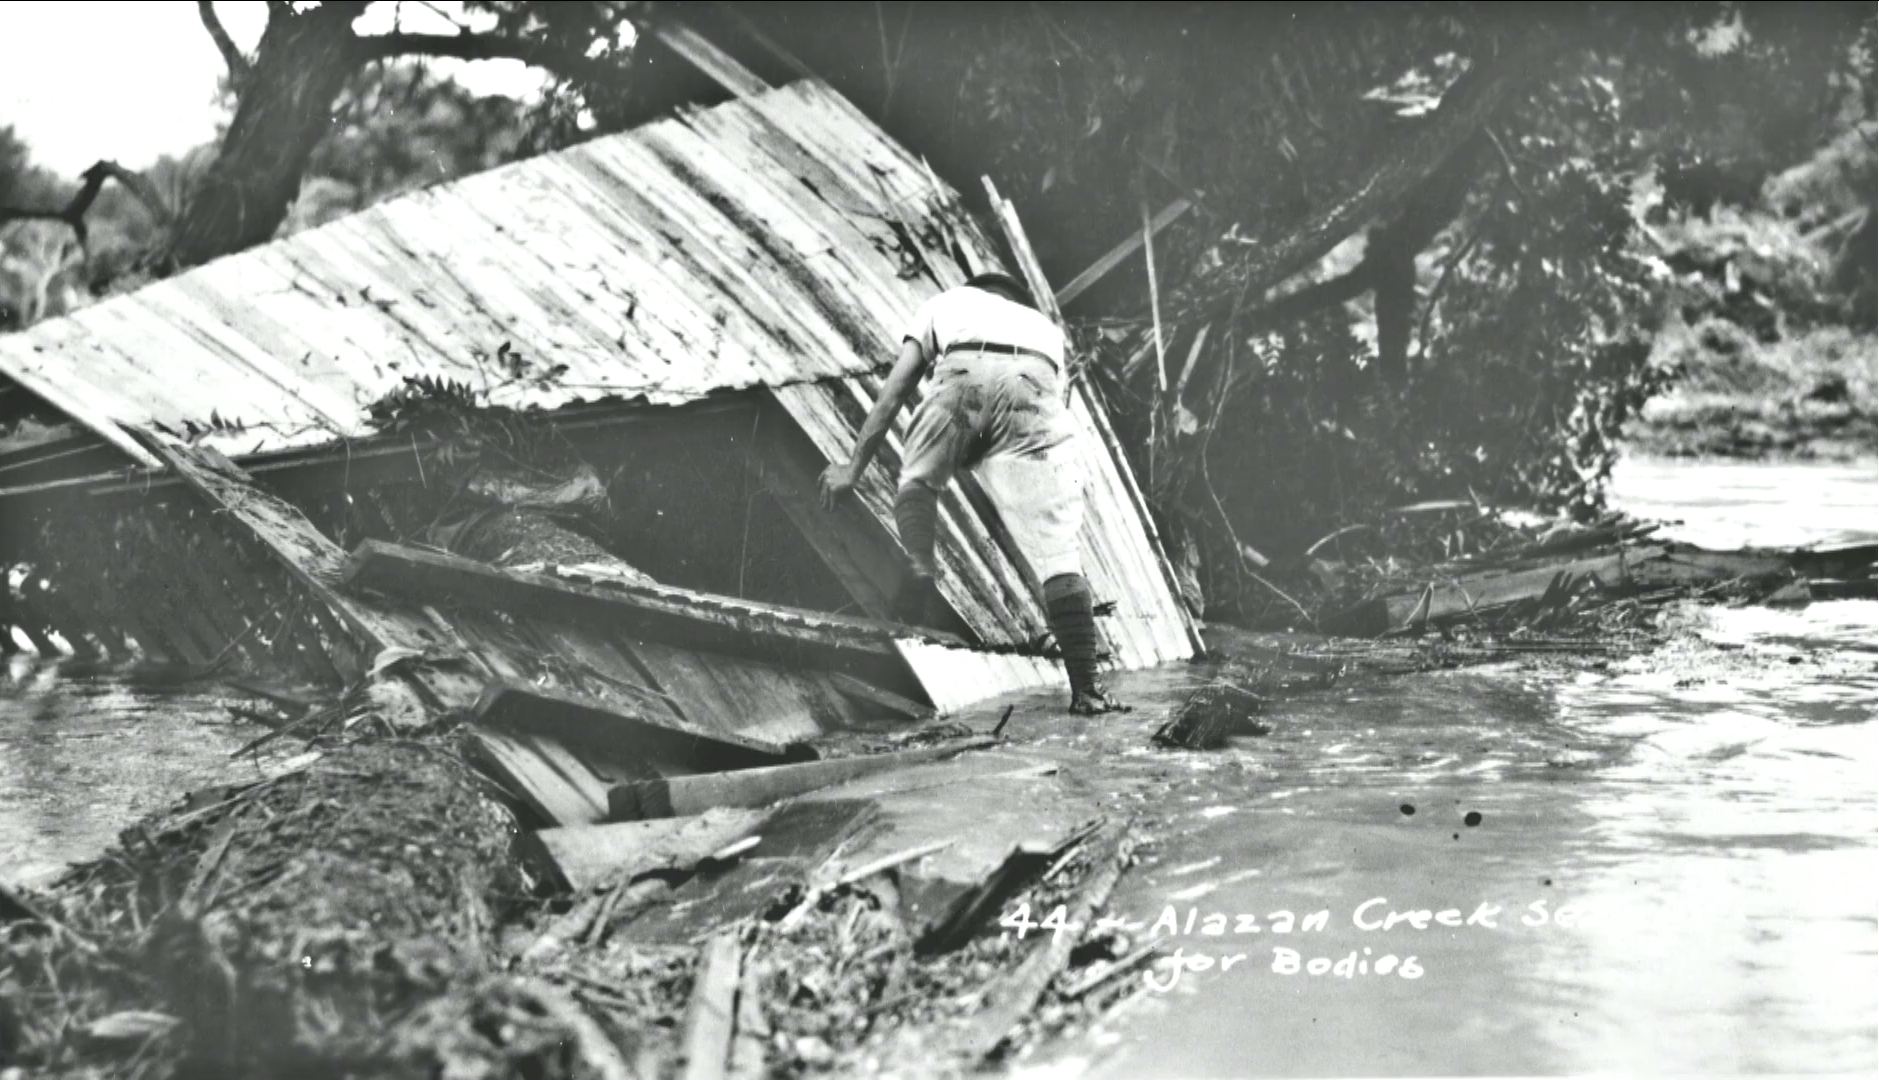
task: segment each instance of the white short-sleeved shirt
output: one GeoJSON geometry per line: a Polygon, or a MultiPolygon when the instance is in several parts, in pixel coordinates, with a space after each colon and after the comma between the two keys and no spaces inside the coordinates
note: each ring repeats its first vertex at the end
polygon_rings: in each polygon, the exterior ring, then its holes
{"type": "Polygon", "coordinates": [[[918,310],[904,337],[920,343],[926,362],[932,365],[952,344],[981,341],[1027,348],[1047,356],[1060,373],[1064,368],[1065,340],[1062,331],[1042,313],[979,288],[963,286],[942,292],[928,300],[918,310]]]}

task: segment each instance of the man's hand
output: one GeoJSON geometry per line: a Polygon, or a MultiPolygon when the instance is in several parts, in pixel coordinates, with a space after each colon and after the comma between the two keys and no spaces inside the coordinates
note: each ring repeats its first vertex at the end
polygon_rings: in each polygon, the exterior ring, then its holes
{"type": "Polygon", "coordinates": [[[851,475],[850,463],[845,461],[831,464],[821,475],[819,483],[820,489],[821,505],[825,511],[834,511],[840,500],[852,492],[855,486],[855,478],[851,475]]]}

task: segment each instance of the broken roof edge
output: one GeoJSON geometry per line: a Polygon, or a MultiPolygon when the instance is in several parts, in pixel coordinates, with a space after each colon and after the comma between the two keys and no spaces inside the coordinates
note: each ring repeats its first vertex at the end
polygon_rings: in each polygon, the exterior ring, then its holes
{"type": "MultiPolygon", "coordinates": [[[[889,268],[863,265],[885,250],[867,224],[913,207],[951,219],[962,197],[825,82],[805,79],[716,106],[687,108],[637,127],[402,193],[345,216],[223,256],[132,291],[108,297],[0,343],[0,371],[138,465],[155,463],[128,428],[158,423],[239,459],[274,448],[332,446],[377,432],[368,415],[373,383],[389,395],[399,388],[361,367],[411,350],[416,374],[475,382],[499,336],[532,343],[549,371],[565,357],[577,368],[562,382],[493,370],[500,382],[481,391],[495,407],[525,408],[542,397],[577,404],[634,392],[648,402],[678,404],[708,391],[782,384],[776,350],[811,361],[809,378],[874,372],[868,341],[852,341],[831,353],[820,318],[764,310],[745,313],[757,322],[725,339],[726,357],[688,375],[671,367],[672,337],[682,348],[698,346],[695,320],[672,323],[655,302],[671,288],[651,285],[639,319],[651,318],[653,339],[628,345],[559,309],[591,307],[592,274],[556,232],[531,233],[529,220],[503,224],[508,205],[532,191],[599,214],[614,219],[598,242],[611,248],[640,242],[613,233],[625,222],[645,233],[674,212],[684,240],[712,245],[719,223],[692,220],[716,189],[675,192],[692,200],[614,203],[562,167],[605,147],[679,136],[703,140],[719,171],[797,171],[800,181],[749,227],[787,232],[792,239],[764,246],[770,258],[796,264],[837,257],[801,276],[835,288],[841,281],[885,279],[838,303],[870,330],[906,302],[889,268]],[[487,225],[503,250],[469,275],[437,255],[487,225]],[[328,315],[274,300],[255,308],[241,294],[281,283],[306,292],[328,315]],[[386,315],[376,327],[350,298],[357,284],[386,315]],[[512,249],[533,250],[543,265],[505,268],[512,249]],[[412,260],[442,266],[436,281],[409,278],[412,260]],[[828,149],[853,143],[852,161],[830,165],[828,149]],[[246,434],[225,435],[216,415],[242,422],[246,434]],[[819,252],[804,230],[834,229],[819,252]],[[472,316],[473,333],[448,316],[456,308],[472,316]],[[541,306],[543,293],[566,293],[566,302],[541,306]]],[[[766,278],[716,280],[729,248],[681,271],[679,290],[709,308],[726,293],[762,295],[766,278]]],[[[603,258],[612,281],[650,282],[660,268],[657,250],[603,258]]]]}
{"type": "MultiPolygon", "coordinates": [[[[134,460],[119,467],[35,483],[0,487],[0,505],[12,500],[80,493],[99,496],[148,492],[177,483],[172,471],[147,449],[148,441],[181,442],[213,449],[247,471],[263,477],[325,466],[339,453],[349,461],[381,454],[430,450],[452,439],[383,426],[358,436],[337,436],[318,442],[231,453],[225,443],[234,437],[209,435],[193,441],[170,432],[114,423],[114,428],[135,452],[134,460]]],[[[891,359],[854,375],[825,375],[721,387],[699,396],[658,401],[646,394],[578,399],[556,406],[476,405],[472,411],[564,426],[591,427],[624,421],[673,420],[760,407],[759,392],[771,389],[841,381],[860,375],[882,377],[893,367],[891,359]]]]}

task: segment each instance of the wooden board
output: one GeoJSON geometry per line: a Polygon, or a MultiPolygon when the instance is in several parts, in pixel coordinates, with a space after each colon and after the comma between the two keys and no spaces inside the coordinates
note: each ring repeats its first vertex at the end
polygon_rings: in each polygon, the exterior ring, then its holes
{"type": "Polygon", "coordinates": [[[1635,568],[1665,555],[1662,547],[1645,547],[1592,558],[1553,563],[1537,568],[1431,580],[1417,590],[1371,600],[1338,614],[1328,623],[1333,632],[1357,635],[1374,635],[1405,627],[1412,622],[1441,622],[1541,597],[1561,573],[1577,578],[1596,575],[1610,588],[1629,585],[1635,568]],[[1421,610],[1425,596],[1428,610],[1421,610]]]}
{"type": "Polygon", "coordinates": [[[707,730],[672,719],[633,711],[590,698],[558,693],[503,680],[491,684],[473,710],[479,724],[558,738],[562,743],[615,758],[638,759],[697,770],[747,769],[814,758],[812,752],[737,734],[707,730]]]}
{"type": "Polygon", "coordinates": [[[869,800],[829,800],[794,804],[774,810],[755,831],[762,841],[726,869],[701,872],[674,892],[670,907],[649,913],[614,935],[629,942],[653,944],[688,943],[739,921],[759,915],[808,883],[812,874],[855,835],[878,819],[879,808],[869,800]]]}
{"type": "MultiPolygon", "coordinates": [[[[924,770],[929,781],[871,795],[882,809],[877,825],[839,856],[843,868],[859,867],[900,852],[943,841],[949,846],[898,869],[902,914],[916,938],[930,948],[949,941],[975,924],[1026,871],[1039,869],[1073,840],[1089,830],[1102,816],[1097,805],[1074,794],[1061,778],[1031,768],[982,775],[968,757],[924,770]]],[[[830,789],[828,798],[860,798],[865,793],[856,787],[830,789]]]]}
{"type": "Polygon", "coordinates": [[[727,652],[786,663],[840,668],[855,664],[879,666],[899,659],[890,642],[896,627],[661,586],[587,583],[562,575],[534,574],[497,568],[461,557],[368,540],[348,560],[341,575],[346,588],[433,601],[443,595],[458,602],[498,608],[512,614],[595,621],[622,633],[685,647],[727,652]]]}
{"type": "Polygon", "coordinates": [[[769,815],[763,810],[727,808],[692,816],[643,821],[549,828],[525,835],[519,842],[519,850],[530,863],[568,889],[581,891],[603,884],[622,883],[649,872],[690,865],[740,839],[755,833],[769,815]]]}
{"type": "Polygon", "coordinates": [[[942,746],[729,772],[621,784],[610,792],[609,803],[612,820],[625,821],[696,814],[718,807],[760,807],[809,792],[874,774],[929,762],[993,744],[991,739],[973,739],[942,746]]]}

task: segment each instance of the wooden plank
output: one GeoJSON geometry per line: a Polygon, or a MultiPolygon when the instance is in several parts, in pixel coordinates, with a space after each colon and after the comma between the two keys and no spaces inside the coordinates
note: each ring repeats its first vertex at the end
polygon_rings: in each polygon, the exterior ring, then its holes
{"type": "Polygon", "coordinates": [[[1047,688],[1068,689],[1068,677],[1061,663],[1042,657],[996,653],[936,646],[910,639],[897,643],[908,666],[916,672],[940,716],[946,716],[983,701],[1015,691],[1047,688]]]}
{"type": "Polygon", "coordinates": [[[685,1017],[683,1080],[725,1080],[734,1023],[736,993],[741,980],[742,951],[735,933],[726,933],[713,937],[704,948],[685,1017]]]}
{"type": "Polygon", "coordinates": [[[829,799],[872,797],[880,807],[880,823],[839,856],[843,869],[861,867],[903,851],[944,842],[947,846],[899,869],[902,918],[922,948],[948,943],[973,925],[998,901],[1000,892],[1031,871],[1039,871],[1070,842],[1103,817],[1097,804],[1076,794],[1062,778],[1032,769],[984,773],[966,757],[921,769],[926,775],[903,790],[872,793],[859,783],[827,791],[829,799]],[[936,783],[933,777],[950,769],[954,774],[936,783]]]}
{"type": "Polygon", "coordinates": [[[596,700],[552,692],[533,686],[500,680],[489,687],[473,709],[478,723],[498,725],[511,730],[542,734],[616,755],[696,769],[751,769],[793,761],[813,760],[813,752],[735,734],[711,731],[662,716],[656,718],[596,700]]]}
{"type": "Polygon", "coordinates": [[[826,800],[788,804],[771,812],[757,828],[758,844],[726,868],[706,867],[672,893],[670,907],[656,917],[644,918],[627,927],[620,936],[633,943],[683,944],[760,915],[796,890],[808,887],[812,875],[859,832],[872,826],[880,814],[875,804],[867,800],[826,800]]]}
{"type": "Polygon", "coordinates": [[[763,810],[724,807],[695,816],[551,828],[524,835],[518,842],[520,853],[543,873],[554,878],[565,888],[582,891],[602,885],[627,882],[644,873],[693,865],[706,856],[756,832],[769,815],[763,810]]]}
{"type": "Polygon", "coordinates": [[[472,747],[485,766],[512,792],[549,825],[570,826],[593,824],[607,819],[607,785],[587,766],[549,738],[481,728],[470,733],[472,747]]]}
{"type": "MultiPolygon", "coordinates": [[[[1427,610],[1420,617],[1429,621],[1442,621],[1541,597],[1562,573],[1578,579],[1596,574],[1609,588],[1627,585],[1631,567],[1663,557],[1664,548],[1647,547],[1594,558],[1489,576],[1464,578],[1449,582],[1430,582],[1427,610]]],[[[1417,615],[1425,593],[1391,595],[1383,600],[1388,629],[1405,627],[1417,615]]]]}
{"type": "Polygon", "coordinates": [[[929,704],[914,701],[841,673],[831,673],[828,677],[835,689],[857,699],[882,708],[899,716],[914,720],[930,720],[937,711],[929,704]]]}
{"type": "Polygon", "coordinates": [[[682,777],[620,785],[608,795],[612,820],[625,821],[698,814],[717,807],[759,807],[814,790],[877,773],[949,757],[967,750],[995,745],[996,739],[973,739],[944,746],[698,776],[682,777]]]}
{"type": "Polygon", "coordinates": [[[676,54],[685,59],[734,95],[740,97],[756,96],[769,89],[769,85],[696,31],[681,24],[665,23],[654,29],[653,36],[676,54]]]}
{"type": "MultiPolygon", "coordinates": [[[[1055,293],[1055,301],[1060,308],[1067,305],[1126,259],[1144,243],[1144,233],[1140,230],[1134,230],[1129,237],[1107,252],[1055,293]]],[[[1150,235],[1158,234],[1164,227],[1177,219],[1192,206],[1187,198],[1178,198],[1152,217],[1148,230],[1150,235]]]]}
{"type": "Polygon", "coordinates": [[[432,599],[442,592],[464,603],[500,608],[511,613],[567,618],[580,615],[623,632],[630,631],[669,642],[790,662],[855,658],[875,660],[893,656],[888,626],[674,588],[615,583],[603,586],[566,575],[553,576],[500,569],[460,557],[369,540],[356,551],[339,575],[348,589],[373,589],[390,595],[432,599]]]}

